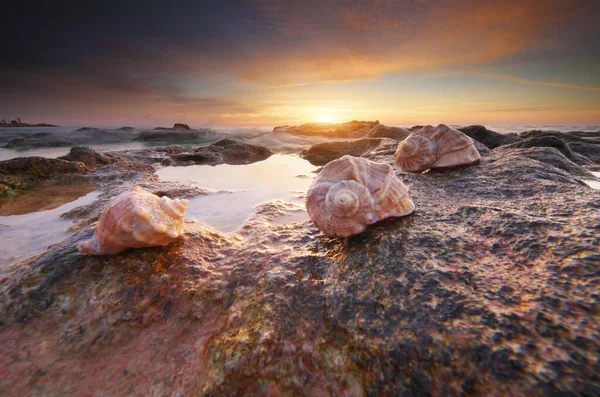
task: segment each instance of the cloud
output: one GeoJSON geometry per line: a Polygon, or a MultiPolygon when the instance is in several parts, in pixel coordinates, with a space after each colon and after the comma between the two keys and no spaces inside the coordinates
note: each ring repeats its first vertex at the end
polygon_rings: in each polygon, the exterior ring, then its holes
{"type": "Polygon", "coordinates": [[[591,86],[579,85],[564,83],[551,82],[532,80],[527,79],[514,76],[496,73],[478,73],[481,75],[487,77],[504,80],[517,83],[531,85],[536,85],[552,87],[557,87],[564,88],[585,90],[594,91],[600,91],[600,87],[591,86]]]}
{"type": "Polygon", "coordinates": [[[381,0],[369,2],[349,1],[340,6],[335,1],[280,3],[272,7],[265,6],[270,2],[261,1],[261,11],[268,15],[268,20],[279,19],[275,34],[289,44],[289,48],[270,46],[258,49],[256,56],[241,63],[243,68],[232,67],[232,72],[242,76],[243,81],[274,86],[288,86],[337,81],[342,82],[374,79],[384,74],[428,70],[457,65],[475,65],[495,62],[535,48],[543,43],[543,36],[545,32],[592,3],[588,1],[525,1],[519,0],[446,2],[442,1],[402,2],[381,0]]]}

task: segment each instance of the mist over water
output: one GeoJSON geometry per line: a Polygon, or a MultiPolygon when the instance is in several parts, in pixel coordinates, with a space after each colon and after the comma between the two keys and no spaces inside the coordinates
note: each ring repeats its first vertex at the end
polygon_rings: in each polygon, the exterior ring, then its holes
{"type": "MultiPolygon", "coordinates": [[[[206,146],[221,139],[228,138],[265,146],[277,153],[298,153],[314,144],[334,140],[344,140],[339,138],[273,133],[273,127],[269,126],[259,127],[228,127],[224,126],[202,127],[198,129],[199,137],[191,141],[167,138],[148,141],[139,140],[142,133],[154,130],[147,128],[117,128],[73,126],[63,127],[0,128],[0,161],[18,157],[40,156],[54,158],[66,155],[72,146],[79,145],[85,145],[99,151],[110,151],[133,150],[159,146],[177,145],[184,146],[206,146]],[[4,147],[20,137],[33,144],[6,148],[4,147]],[[208,130],[207,136],[202,134],[208,130]]],[[[566,132],[573,131],[600,131],[600,125],[488,125],[488,129],[501,133],[516,133],[533,130],[540,130],[566,132]]],[[[410,126],[393,125],[399,127],[412,127],[410,126]]]]}

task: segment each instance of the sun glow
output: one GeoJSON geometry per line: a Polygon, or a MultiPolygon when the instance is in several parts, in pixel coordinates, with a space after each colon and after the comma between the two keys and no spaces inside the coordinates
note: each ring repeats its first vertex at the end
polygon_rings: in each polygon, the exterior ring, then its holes
{"type": "Polygon", "coordinates": [[[316,118],[316,121],[322,123],[334,123],[336,122],[336,118],[334,116],[330,115],[321,115],[316,118]]]}
{"type": "Polygon", "coordinates": [[[331,109],[321,108],[319,109],[318,109],[315,121],[321,123],[335,123],[338,121],[336,116],[334,116],[333,112],[331,109]]]}

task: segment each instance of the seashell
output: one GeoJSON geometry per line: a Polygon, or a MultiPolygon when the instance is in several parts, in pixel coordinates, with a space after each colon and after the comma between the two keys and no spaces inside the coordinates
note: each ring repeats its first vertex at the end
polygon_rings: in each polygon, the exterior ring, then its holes
{"type": "Polygon", "coordinates": [[[167,197],[159,197],[136,186],[131,190],[123,193],[111,200],[100,217],[93,238],[80,242],[77,246],[80,252],[98,255],[113,255],[130,248],[138,248],[168,245],[184,233],[183,219],[189,200],[181,199],[173,200],[167,197]]]}
{"type": "Polygon", "coordinates": [[[469,165],[479,163],[481,159],[480,155],[474,144],[473,140],[460,131],[449,127],[443,124],[440,124],[436,127],[428,125],[414,132],[398,145],[395,155],[395,161],[397,166],[404,171],[415,172],[421,172],[431,168],[440,168],[453,167],[461,165],[469,165]]]}
{"type": "Polygon", "coordinates": [[[408,189],[396,176],[390,164],[375,163],[367,159],[346,155],[341,158],[328,163],[321,171],[307,192],[306,208],[310,217],[317,227],[331,237],[346,237],[363,232],[367,226],[386,218],[403,216],[411,214],[414,210],[415,206],[408,193],[408,189]]]}

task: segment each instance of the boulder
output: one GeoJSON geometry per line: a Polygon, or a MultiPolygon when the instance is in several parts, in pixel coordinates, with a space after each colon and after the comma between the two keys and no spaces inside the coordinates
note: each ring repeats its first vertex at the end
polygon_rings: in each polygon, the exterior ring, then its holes
{"type": "Polygon", "coordinates": [[[193,151],[174,154],[170,158],[176,162],[176,165],[187,165],[190,163],[201,165],[236,164],[248,164],[259,161],[265,160],[273,154],[270,150],[263,146],[243,143],[230,139],[223,139],[209,146],[195,149],[193,151]]]}
{"type": "Polygon", "coordinates": [[[547,142],[549,146],[553,146],[551,139],[555,138],[568,143],[568,151],[572,151],[585,157],[596,164],[600,164],[600,132],[586,132],[576,131],[565,133],[554,131],[547,131],[534,130],[523,132],[518,136],[526,140],[532,140],[537,137],[539,141],[531,141],[534,142],[547,142]]]}
{"type": "Polygon", "coordinates": [[[492,149],[501,145],[509,144],[518,141],[519,137],[515,133],[505,134],[500,134],[496,132],[489,130],[483,126],[479,125],[474,125],[470,126],[456,128],[473,139],[480,142],[489,148],[492,149]]]}
{"type": "MultiPolygon", "coordinates": [[[[551,136],[532,136],[504,146],[506,148],[521,148],[544,147],[552,147],[557,149],[568,159],[580,165],[590,165],[593,163],[588,158],[573,151],[568,143],[558,137],[550,135],[551,136]]],[[[600,149],[600,145],[594,145],[599,151],[600,149]]]]}
{"type": "Polygon", "coordinates": [[[70,161],[76,161],[80,162],[84,164],[91,169],[100,166],[113,163],[119,160],[113,156],[104,154],[97,151],[88,147],[82,146],[76,146],[71,148],[70,152],[66,155],[58,158],[70,161]]]}
{"type": "Polygon", "coordinates": [[[314,145],[301,153],[301,157],[305,159],[314,165],[320,166],[345,155],[349,155],[359,157],[365,153],[378,147],[385,140],[382,138],[364,138],[359,140],[326,142],[314,145]]]}
{"type": "Polygon", "coordinates": [[[369,138],[389,138],[394,139],[400,141],[404,140],[411,132],[406,129],[398,127],[392,127],[378,124],[369,131],[365,136],[369,138]]]}

